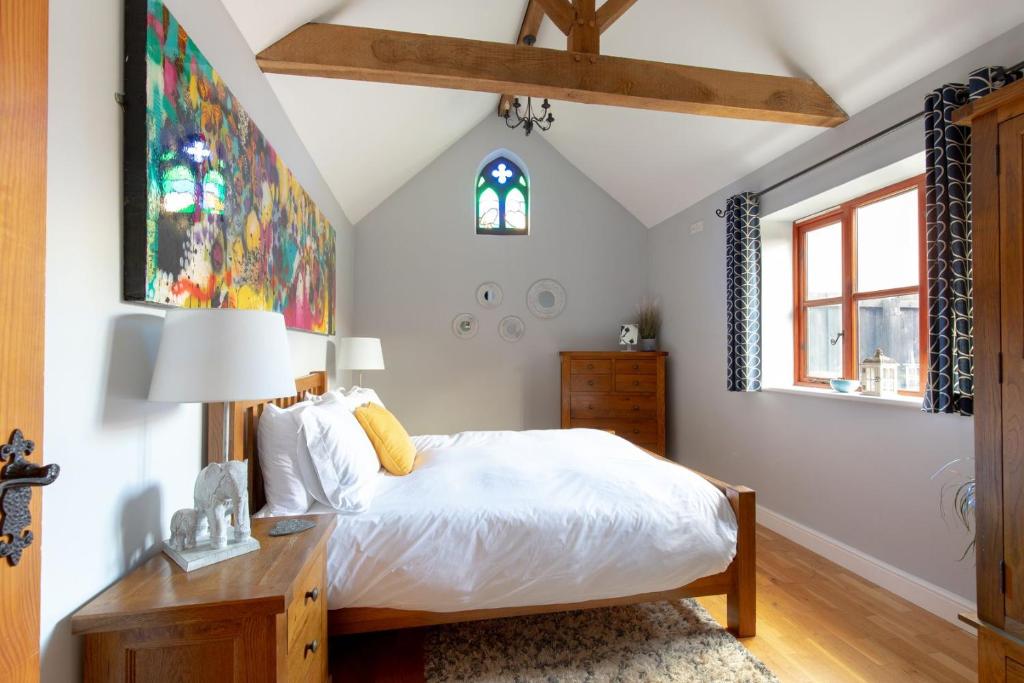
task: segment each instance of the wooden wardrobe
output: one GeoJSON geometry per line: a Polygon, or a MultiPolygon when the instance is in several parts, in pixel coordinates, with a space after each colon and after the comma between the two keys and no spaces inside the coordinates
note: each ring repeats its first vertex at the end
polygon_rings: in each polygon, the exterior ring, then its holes
{"type": "Polygon", "coordinates": [[[975,391],[975,446],[977,493],[977,619],[967,618],[979,629],[979,681],[1024,683],[1024,80],[1005,87],[956,111],[954,122],[972,127],[972,183],[974,282],[975,391]]]}

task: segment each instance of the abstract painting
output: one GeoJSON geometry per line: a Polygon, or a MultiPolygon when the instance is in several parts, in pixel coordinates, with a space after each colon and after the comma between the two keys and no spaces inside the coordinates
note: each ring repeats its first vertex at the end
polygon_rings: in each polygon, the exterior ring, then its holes
{"type": "Polygon", "coordinates": [[[126,19],[124,186],[124,299],[168,306],[259,309],[281,312],[289,328],[327,334],[335,332],[335,233],[328,221],[244,110],[215,69],[160,0],[127,0],[126,19]]]}

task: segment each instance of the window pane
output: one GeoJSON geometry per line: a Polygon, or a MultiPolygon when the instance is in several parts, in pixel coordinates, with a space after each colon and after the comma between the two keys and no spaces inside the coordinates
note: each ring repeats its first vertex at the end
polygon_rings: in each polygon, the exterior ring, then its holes
{"type": "Polygon", "coordinates": [[[805,235],[806,299],[810,300],[837,297],[842,294],[842,225],[838,223],[809,231],[805,235]]]}
{"type": "Polygon", "coordinates": [[[874,355],[876,349],[881,349],[884,355],[891,357],[899,364],[897,374],[900,390],[920,391],[920,355],[919,298],[917,294],[903,296],[869,299],[858,302],[858,375],[861,361],[874,355]]]}
{"type": "Polygon", "coordinates": [[[511,229],[525,231],[527,226],[526,215],[526,201],[522,192],[518,188],[514,188],[506,194],[505,205],[505,222],[506,228],[511,229]]]}
{"type": "Polygon", "coordinates": [[[857,291],[865,292],[919,285],[919,241],[918,190],[914,190],[856,209],[857,248],[857,291]]]}
{"type": "Polygon", "coordinates": [[[486,188],[480,194],[478,200],[478,230],[490,230],[499,228],[499,199],[496,192],[490,188],[486,188]]]}
{"type": "Polygon", "coordinates": [[[806,360],[807,376],[817,378],[838,378],[842,376],[843,337],[834,346],[831,342],[842,329],[842,307],[838,304],[824,306],[808,307],[806,313],[806,360]]]}

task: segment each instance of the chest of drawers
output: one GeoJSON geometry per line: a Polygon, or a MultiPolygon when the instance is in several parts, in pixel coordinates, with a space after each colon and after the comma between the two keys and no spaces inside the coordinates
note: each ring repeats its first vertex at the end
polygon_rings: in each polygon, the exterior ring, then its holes
{"type": "Polygon", "coordinates": [[[561,356],[561,428],[589,428],[613,431],[620,436],[661,455],[665,455],[665,374],[666,352],[600,352],[562,351],[561,356]]]}

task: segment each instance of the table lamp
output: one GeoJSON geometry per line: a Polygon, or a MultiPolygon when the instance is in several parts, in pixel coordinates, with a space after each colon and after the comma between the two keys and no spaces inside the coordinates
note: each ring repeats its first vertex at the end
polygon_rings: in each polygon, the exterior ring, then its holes
{"type": "Polygon", "coordinates": [[[339,361],[338,366],[340,370],[352,370],[359,371],[358,380],[359,385],[362,386],[362,370],[381,370],[385,369],[380,339],[376,338],[356,337],[345,337],[340,340],[340,346],[338,354],[339,361]]]}
{"type": "Polygon", "coordinates": [[[175,309],[167,311],[149,394],[150,401],[189,403],[224,403],[222,460],[229,459],[230,401],[260,400],[294,395],[296,391],[284,319],[280,313],[250,310],[226,309],[175,309]]]}

